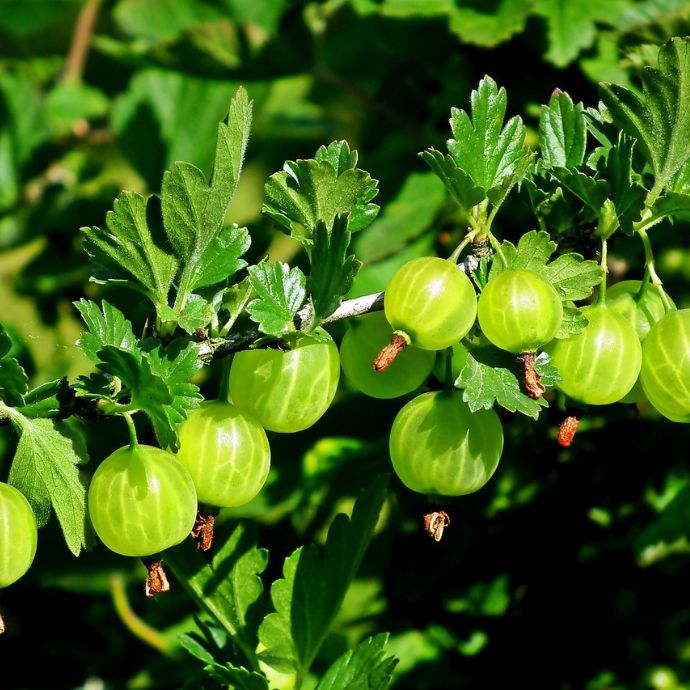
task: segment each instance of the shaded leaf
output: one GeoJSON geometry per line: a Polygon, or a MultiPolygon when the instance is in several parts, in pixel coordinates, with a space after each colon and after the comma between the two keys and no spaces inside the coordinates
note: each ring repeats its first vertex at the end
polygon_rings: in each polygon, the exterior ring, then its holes
{"type": "Polygon", "coordinates": [[[99,364],[98,351],[106,345],[110,345],[133,353],[137,352],[138,342],[133,332],[131,323],[120,310],[103,300],[100,307],[94,302],[82,298],[74,304],[90,332],[83,333],[77,343],[90,360],[97,364],[99,364]]]}

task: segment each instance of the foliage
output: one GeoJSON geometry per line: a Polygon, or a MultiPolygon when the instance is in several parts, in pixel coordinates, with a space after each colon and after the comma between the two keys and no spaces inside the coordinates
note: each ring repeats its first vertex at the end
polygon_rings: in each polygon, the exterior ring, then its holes
{"type": "Polygon", "coordinates": [[[687,429],[662,418],[648,402],[588,408],[564,397],[548,353],[538,353],[534,366],[546,393],[533,396],[520,361],[490,344],[477,326],[439,364],[421,391],[457,386],[471,411],[495,408],[504,426],[505,450],[495,475],[479,493],[451,500],[415,495],[389,474],[388,433],[398,410],[414,396],[371,401],[341,382],[331,408],[315,426],[295,434],[269,434],[273,464],[266,486],[250,504],[218,512],[213,549],[202,554],[189,540],[163,554],[173,592],[144,603],[142,564],[114,556],[95,540],[86,509],[87,485],[100,461],[127,442],[127,428],[142,442],[175,451],[178,425],[204,400],[225,399],[229,356],[245,348],[292,348],[301,332],[340,343],[353,299],[382,292],[398,267],[419,256],[453,257],[470,274],[477,293],[507,268],[532,270],[553,286],[564,304],[559,340],[583,331],[587,304],[605,297],[606,283],[630,277],[662,283],[680,309],[690,305],[687,223],[690,215],[690,38],[690,10],[682,0],[501,0],[491,3],[450,0],[345,0],[341,2],[195,0],[65,0],[49,3],[12,3],[0,12],[0,399],[0,476],[27,496],[40,526],[36,561],[25,577],[3,593],[3,687],[84,689],[96,679],[106,687],[373,690],[396,688],[515,686],[679,690],[690,685],[683,584],[689,567],[687,429]],[[439,543],[422,534],[423,514],[445,509],[452,519],[439,543]],[[573,447],[556,445],[557,425],[570,413],[581,419],[573,447]],[[45,660],[31,669],[15,662],[29,645],[45,660]]]}

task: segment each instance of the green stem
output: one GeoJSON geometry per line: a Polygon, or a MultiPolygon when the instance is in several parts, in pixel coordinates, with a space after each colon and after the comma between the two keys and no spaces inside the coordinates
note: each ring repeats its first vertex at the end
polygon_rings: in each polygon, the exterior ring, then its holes
{"type": "Polygon", "coordinates": [[[602,239],[601,246],[601,257],[600,264],[602,275],[602,280],[600,284],[599,294],[597,304],[602,306],[605,305],[606,300],[607,278],[608,273],[607,260],[607,240],[602,239]]]}
{"type": "Polygon", "coordinates": [[[453,352],[452,347],[448,347],[441,352],[444,376],[444,386],[445,390],[451,391],[455,388],[452,370],[452,354],[453,352]]]}
{"type": "Polygon", "coordinates": [[[136,430],[131,414],[127,412],[122,415],[127,423],[130,440],[130,449],[135,450],[138,446],[138,442],[136,430]]]}
{"type": "Polygon", "coordinates": [[[655,267],[654,255],[647,231],[643,227],[639,227],[635,229],[643,244],[645,257],[645,273],[648,274],[652,284],[658,288],[661,297],[666,311],[673,311],[676,307],[670,299],[663,288],[663,283],[656,272],[655,267]]]}
{"type": "Polygon", "coordinates": [[[114,574],[109,579],[109,585],[114,606],[116,612],[127,629],[138,638],[165,655],[172,655],[174,648],[162,634],[139,617],[131,607],[127,594],[124,579],[121,574],[114,574]]]}
{"type": "Polygon", "coordinates": [[[485,235],[486,234],[494,251],[500,258],[503,263],[504,267],[508,268],[508,263],[506,258],[503,252],[499,241],[491,231],[486,231],[485,235]]]}
{"type": "Polygon", "coordinates": [[[477,230],[469,230],[466,234],[465,238],[462,241],[456,248],[450,256],[448,260],[454,263],[457,263],[461,253],[466,246],[473,241],[477,233],[477,230]]]}

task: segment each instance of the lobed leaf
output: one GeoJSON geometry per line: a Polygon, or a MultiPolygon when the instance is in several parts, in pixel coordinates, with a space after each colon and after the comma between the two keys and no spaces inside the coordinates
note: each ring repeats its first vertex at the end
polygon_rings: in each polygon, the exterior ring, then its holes
{"type": "Polygon", "coordinates": [[[90,332],[82,334],[77,344],[91,361],[99,363],[98,351],[108,345],[135,353],[138,351],[138,342],[133,332],[131,323],[120,310],[103,300],[100,307],[94,302],[83,299],[73,303],[81,315],[90,332]]]}
{"type": "Polygon", "coordinates": [[[250,318],[258,324],[261,331],[268,335],[277,335],[285,333],[293,328],[294,317],[306,299],[306,278],[298,267],[291,268],[285,263],[279,262],[273,265],[262,263],[249,268],[250,283],[257,296],[247,307],[250,318]]]}
{"type": "Polygon", "coordinates": [[[385,690],[390,684],[393,671],[398,662],[395,657],[386,655],[384,650],[388,639],[388,634],[379,634],[368,638],[358,644],[353,650],[349,650],[340,657],[332,664],[316,687],[316,690],[385,690]]]}
{"type": "Polygon", "coordinates": [[[539,137],[542,159],[548,167],[559,167],[563,168],[578,167],[583,163],[586,147],[586,128],[582,103],[575,104],[567,93],[556,89],[551,96],[548,106],[543,106],[539,123],[539,137]]]}
{"type": "Polygon", "coordinates": [[[316,655],[355,575],[372,534],[385,498],[387,478],[378,477],[360,495],[349,519],[342,514],[337,516],[331,525],[323,552],[315,546],[300,547],[285,560],[282,578],[274,582],[271,588],[271,598],[276,611],[264,619],[259,629],[259,639],[266,649],[259,654],[260,659],[279,672],[305,675],[316,655]]]}
{"type": "Polygon", "coordinates": [[[331,233],[322,222],[318,222],[314,235],[314,243],[311,254],[311,267],[310,284],[311,298],[314,309],[314,326],[332,313],[340,306],[342,299],[350,290],[361,264],[353,254],[348,254],[351,235],[347,228],[347,217],[338,216],[335,220],[331,233]]]}
{"type": "Polygon", "coordinates": [[[226,536],[221,528],[216,536],[213,555],[210,561],[187,542],[167,551],[166,563],[190,596],[201,609],[213,617],[232,638],[248,660],[253,660],[258,640],[258,629],[262,614],[263,587],[260,576],[266,567],[268,558],[266,550],[257,547],[255,532],[239,522],[226,536]]]}
{"type": "Polygon", "coordinates": [[[59,522],[68,547],[76,557],[86,545],[86,489],[79,476],[79,466],[88,461],[85,444],[76,426],[63,422],[46,419],[30,419],[15,411],[10,414],[11,421],[20,436],[13,462],[10,471],[8,481],[25,495],[33,509],[39,526],[45,525],[50,516],[51,506],[59,522]]]}
{"type": "Polygon", "coordinates": [[[690,68],[690,39],[675,37],[662,46],[659,53],[658,68],[646,67],[641,72],[643,95],[639,96],[626,88],[613,84],[600,84],[600,97],[614,121],[626,134],[637,139],[637,145],[652,168],[655,178],[652,200],[667,186],[690,158],[690,68]]]}

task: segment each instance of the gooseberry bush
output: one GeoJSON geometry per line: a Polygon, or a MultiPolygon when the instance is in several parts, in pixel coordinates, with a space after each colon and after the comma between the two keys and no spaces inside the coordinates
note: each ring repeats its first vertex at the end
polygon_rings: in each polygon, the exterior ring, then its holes
{"type": "Polygon", "coordinates": [[[678,424],[690,421],[690,311],[676,308],[657,271],[649,230],[690,212],[690,39],[675,38],[660,47],[657,65],[643,68],[641,92],[607,82],[600,85],[600,103],[586,107],[556,88],[541,109],[537,136],[531,136],[519,115],[508,118],[508,93],[487,75],[472,92],[468,110],[452,108],[447,153],[430,147],[419,155],[443,184],[459,220],[452,230],[453,247],[399,263],[383,294],[350,295],[360,267],[352,237],[365,232],[379,214],[377,181],[359,165],[358,155],[344,140],[322,145],[312,158],[289,161],[266,181],[263,213],[301,247],[298,262],[246,260],[253,233],[226,217],[251,149],[252,103],[243,87],[234,94],[226,120],[219,124],[211,179],[190,163],[176,161],[163,176],[159,195],[122,191],[100,227],[81,228],[94,283],[131,291],[132,300],[146,301],[148,317],[141,325],[105,298],[76,301],[85,329],[77,344],[93,365],[93,373],[73,381],[64,378],[35,388],[11,351],[10,335],[0,329],[0,418],[8,422],[19,440],[5,483],[0,484],[0,586],[9,587],[30,568],[42,528],[54,515],[70,551],[108,549],[125,557],[143,558],[150,569],[145,591],[152,596],[170,588],[168,576],[199,605],[197,630],[184,636],[183,647],[202,663],[210,683],[239,688],[386,688],[397,660],[386,651],[386,633],[366,637],[315,678],[311,669],[347,594],[386,506],[388,477],[372,472],[350,514],[335,517],[322,546],[303,546],[289,555],[265,592],[267,552],[258,546],[249,522],[224,521],[213,539],[214,521],[260,497],[271,468],[287,461],[271,452],[272,439],[317,425],[344,385],[373,398],[401,399],[389,438],[390,467],[397,490],[427,494],[439,509],[418,520],[437,541],[453,517],[449,499],[481,490],[492,478],[510,441],[502,425],[513,414],[535,419],[551,404],[556,406],[568,432],[558,438],[565,445],[576,441],[574,420],[616,403],[636,403],[678,424]],[[608,244],[615,239],[644,253],[644,273],[634,279],[608,286],[608,244]],[[115,421],[121,424],[122,444],[106,458],[87,458],[82,427],[115,421]],[[515,242],[500,237],[502,209],[507,197],[522,199],[534,222],[515,242]],[[204,400],[196,383],[204,366],[217,374],[217,395],[204,400]],[[586,238],[587,255],[569,247],[576,227],[586,238]]]}

